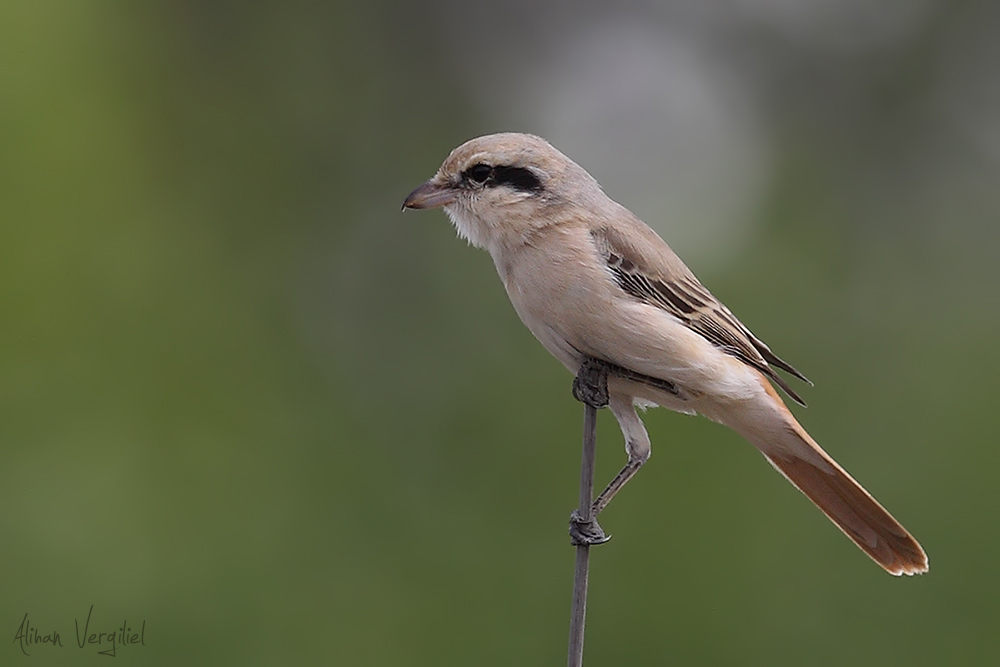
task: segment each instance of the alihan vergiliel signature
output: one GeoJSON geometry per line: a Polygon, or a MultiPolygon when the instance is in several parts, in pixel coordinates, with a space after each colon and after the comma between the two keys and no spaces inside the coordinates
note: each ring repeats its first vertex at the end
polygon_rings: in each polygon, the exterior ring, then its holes
{"type": "MultiPolygon", "coordinates": [[[[76,646],[81,649],[89,648],[95,649],[98,654],[116,658],[118,648],[133,645],[145,645],[145,620],[134,630],[126,620],[121,625],[109,631],[99,631],[96,625],[92,628],[91,623],[94,606],[91,605],[85,622],[81,625],[79,619],[74,619],[76,646]]],[[[19,645],[23,655],[31,655],[28,650],[44,646],[59,648],[64,647],[60,633],[57,629],[42,628],[34,625],[26,612],[14,637],[14,643],[19,645]]]]}

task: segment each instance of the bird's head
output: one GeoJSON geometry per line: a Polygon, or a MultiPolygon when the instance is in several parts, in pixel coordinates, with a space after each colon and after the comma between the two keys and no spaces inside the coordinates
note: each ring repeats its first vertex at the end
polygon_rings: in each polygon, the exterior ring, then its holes
{"type": "Polygon", "coordinates": [[[500,133],[472,139],[453,150],[433,177],[410,193],[403,203],[403,208],[420,209],[443,207],[461,236],[477,246],[493,251],[498,246],[525,240],[533,231],[559,221],[571,206],[586,205],[595,193],[603,196],[598,185],[590,175],[543,139],[533,135],[514,133],[500,133]]]}

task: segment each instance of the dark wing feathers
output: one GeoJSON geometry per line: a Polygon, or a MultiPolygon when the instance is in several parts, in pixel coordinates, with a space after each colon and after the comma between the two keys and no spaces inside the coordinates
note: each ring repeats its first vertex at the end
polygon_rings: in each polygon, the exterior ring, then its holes
{"type": "Polygon", "coordinates": [[[809,379],[796,369],[773,353],[767,345],[755,337],[748,330],[752,343],[766,361],[782,370],[787,372],[802,381],[812,386],[813,384],[809,379]]]}
{"type": "Polygon", "coordinates": [[[621,234],[605,227],[591,232],[598,251],[602,256],[619,287],[634,298],[664,309],[717,347],[766,375],[798,403],[805,406],[804,402],[773,369],[771,365],[783,370],[804,381],[810,382],[805,376],[771,352],[768,346],[757,338],[722,304],[705,288],[649,227],[642,225],[635,230],[653,238],[663,254],[656,268],[621,234]]]}

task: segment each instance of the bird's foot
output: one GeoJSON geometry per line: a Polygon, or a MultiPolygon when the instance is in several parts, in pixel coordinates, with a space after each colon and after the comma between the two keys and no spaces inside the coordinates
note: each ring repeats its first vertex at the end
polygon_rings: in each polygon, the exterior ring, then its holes
{"type": "Polygon", "coordinates": [[[606,407],[609,402],[607,383],[608,373],[608,364],[592,358],[587,358],[583,363],[577,375],[574,379],[572,389],[574,397],[579,401],[597,409],[606,407]]]}
{"type": "Polygon", "coordinates": [[[576,546],[591,546],[605,543],[611,539],[611,536],[606,534],[594,518],[585,521],[581,519],[578,510],[574,510],[571,515],[569,523],[569,532],[571,539],[571,545],[576,546]]]}

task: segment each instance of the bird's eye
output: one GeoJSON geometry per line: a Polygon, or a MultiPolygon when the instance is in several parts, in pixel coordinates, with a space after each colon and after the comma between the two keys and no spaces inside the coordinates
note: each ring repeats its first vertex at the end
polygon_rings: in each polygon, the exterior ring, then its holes
{"type": "Polygon", "coordinates": [[[478,183],[484,183],[489,179],[493,172],[493,168],[487,165],[480,163],[469,169],[467,173],[470,179],[478,183]]]}

